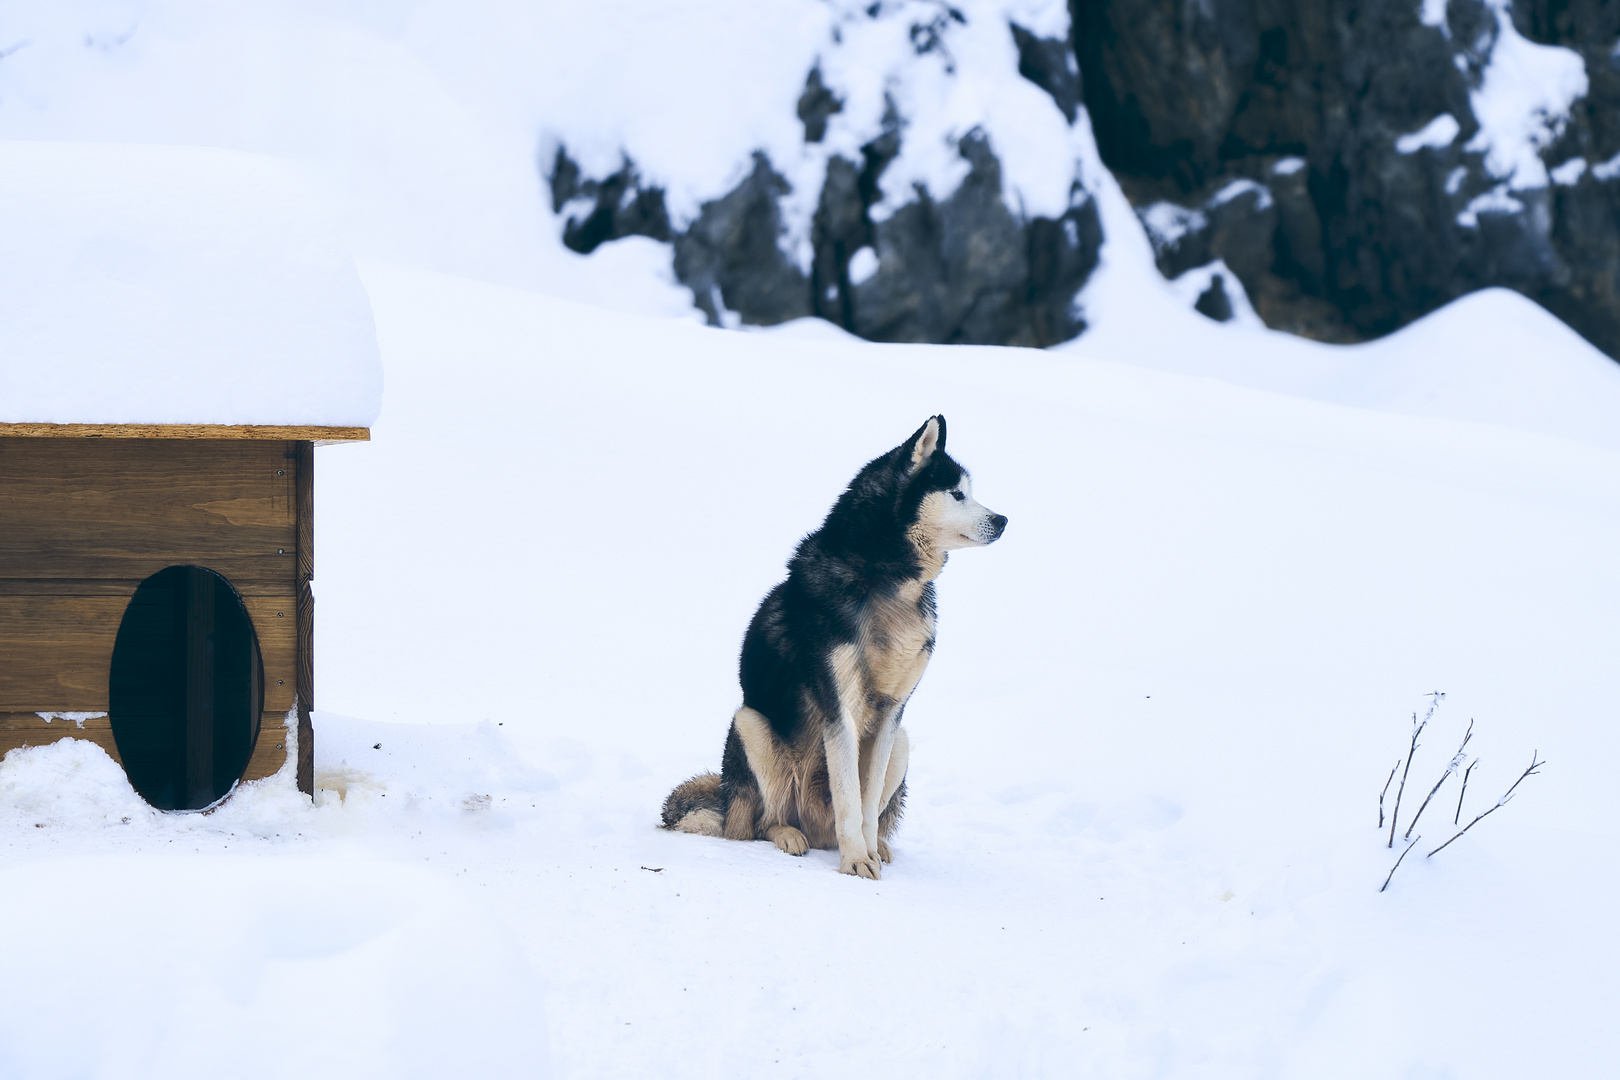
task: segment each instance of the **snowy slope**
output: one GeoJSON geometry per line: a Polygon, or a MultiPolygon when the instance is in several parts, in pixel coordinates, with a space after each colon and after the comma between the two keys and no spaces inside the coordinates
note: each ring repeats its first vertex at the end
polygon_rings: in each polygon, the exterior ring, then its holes
{"type": "MultiPolygon", "coordinates": [[[[964,47],[954,92],[936,103],[925,92],[941,78],[933,53],[902,71],[903,42],[885,37],[906,18],[845,22],[853,6],[797,0],[780,9],[730,2],[675,11],[650,0],[619,0],[586,8],[491,1],[384,6],[358,1],[318,6],[248,3],[224,9],[187,0],[117,0],[111,3],[18,3],[0,21],[0,84],[0,137],[219,145],[294,159],[327,186],[348,246],[359,255],[521,286],[626,312],[697,317],[690,292],[673,284],[669,247],[640,238],[617,241],[584,258],[563,248],[541,174],[547,147],[560,138],[591,168],[610,168],[624,150],[668,190],[678,214],[726,191],[763,148],[803,192],[813,192],[827,153],[870,133],[882,93],[864,80],[894,69],[921,108],[894,176],[927,180],[943,196],[955,175],[938,148],[976,123],[989,126],[1009,171],[1008,194],[1036,213],[1059,197],[1075,172],[1098,200],[1105,237],[1102,266],[1079,299],[1091,330],[1066,350],[1356,405],[1500,423],[1619,448],[1620,369],[1514,296],[1470,298],[1410,330],[1415,346],[1337,348],[1240,325],[1217,326],[1190,311],[1194,290],[1161,280],[1139,222],[1096,155],[1085,114],[1069,129],[1052,102],[1017,74],[1009,37],[988,31],[1011,19],[1043,35],[1062,36],[1064,6],[1040,0],[988,0],[963,7],[972,20],[950,32],[964,47]],[[835,116],[826,145],[806,146],[793,105],[817,56],[831,79],[851,79],[849,114],[835,116]]],[[[810,207],[788,223],[802,230],[810,207]]]]}
{"type": "MultiPolygon", "coordinates": [[[[35,750],[0,765],[9,860],[32,904],[79,913],[100,888],[167,888],[245,917],[198,940],[188,920],[130,935],[140,904],[106,923],[54,921],[13,962],[0,1036],[9,1075],[145,1075],[156,1061],[232,1059],[271,1002],[311,1002],[319,1074],[434,1075],[431,1053],[476,1048],[489,1074],[578,1076],[821,1074],[854,1067],[913,1075],[1265,1076],[1598,1075],[1620,1050],[1610,1027],[1620,949],[1608,911],[1620,845],[1606,805],[1620,580],[1610,557],[1620,459],[1606,451],[1488,426],[1349,409],[1125,365],[1030,353],[814,342],[622,317],[531,294],[376,265],[365,269],[391,385],[372,444],[323,451],[320,484],[318,808],[302,808],[273,780],[209,817],[143,815],[103,761],[95,788],[35,750]],[[795,861],[771,849],[657,832],[656,807],[672,782],[715,763],[735,695],[734,654],[751,608],[851,473],[936,409],[951,418],[951,448],[975,473],[977,495],[1012,520],[1003,542],[955,557],[941,580],[941,648],[910,709],[913,802],[882,883],[843,878],[826,852],[795,861]],[[1432,861],[1414,855],[1379,896],[1392,856],[1375,827],[1377,794],[1427,689],[1450,692],[1412,772],[1431,783],[1472,716],[1479,757],[1467,807],[1482,811],[1538,750],[1550,763],[1508,806],[1432,861]],[[73,1016],[28,1004],[63,997],[121,1001],[143,985],[139,1040],[106,1025],[59,1058],[73,1016]],[[46,805],[65,786],[107,813],[46,805]]],[[[1418,831],[1444,838],[1450,804],[1418,831]]],[[[247,1071],[275,1075],[280,1048],[247,1071]]]]}

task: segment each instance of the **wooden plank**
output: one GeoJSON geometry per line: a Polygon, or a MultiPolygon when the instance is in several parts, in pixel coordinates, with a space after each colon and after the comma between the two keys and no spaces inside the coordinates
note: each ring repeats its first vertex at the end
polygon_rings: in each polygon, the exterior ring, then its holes
{"type": "Polygon", "coordinates": [[[209,439],[337,442],[370,441],[369,428],[356,426],[161,424],[92,424],[0,423],[0,437],[47,438],[170,439],[209,439]]]}
{"type": "Polygon", "coordinates": [[[311,584],[314,569],[313,554],[314,525],[313,520],[313,445],[308,442],[297,443],[295,501],[297,516],[297,573],[296,577],[297,635],[297,786],[300,791],[313,797],[314,747],[311,711],[314,707],[313,680],[313,651],[314,601],[311,584]]]}
{"type": "Polygon", "coordinates": [[[294,444],[291,456],[295,464],[294,491],[296,562],[295,576],[298,581],[311,581],[314,573],[314,525],[313,521],[314,505],[313,491],[314,481],[314,463],[313,446],[309,441],[294,444]]]}
{"type": "MultiPolygon", "coordinates": [[[[153,560],[150,572],[127,578],[0,578],[0,594],[18,596],[115,596],[129,598],[147,577],[170,564],[161,560],[153,560]]],[[[257,579],[241,572],[241,565],[228,561],[207,567],[227,579],[240,595],[285,596],[289,590],[289,580],[284,573],[272,578],[257,579]]]]}
{"type": "Polygon", "coordinates": [[[0,701],[0,712],[63,711],[105,711],[108,707],[108,678],[112,649],[128,597],[0,596],[0,701]]]}
{"type": "Polygon", "coordinates": [[[20,747],[49,745],[63,738],[81,738],[99,745],[116,763],[120,761],[109,718],[105,716],[88,718],[81,722],[59,718],[48,722],[34,712],[0,712],[0,756],[20,747]]]}
{"type": "Polygon", "coordinates": [[[166,565],[188,564],[214,568],[232,580],[262,582],[293,577],[296,561],[295,461],[288,458],[294,444],[284,442],[0,439],[0,500],[6,507],[6,528],[0,531],[0,579],[101,578],[142,579],[166,565]]]}
{"type": "Polygon", "coordinates": [[[241,780],[246,782],[265,778],[279,771],[285,762],[287,754],[285,747],[286,728],[285,723],[286,715],[285,710],[278,713],[267,711],[262,716],[257,742],[241,780]]]}
{"type": "MultiPolygon", "coordinates": [[[[108,680],[112,651],[129,596],[64,596],[10,595],[0,592],[0,712],[67,711],[105,711],[108,707],[108,680]]],[[[291,595],[242,597],[255,626],[265,670],[264,710],[284,713],[293,706],[298,674],[297,597],[291,595]]]]}
{"type": "Polygon", "coordinates": [[[293,707],[297,684],[298,657],[296,597],[243,596],[243,601],[252,619],[261,652],[265,679],[263,708],[267,712],[285,713],[293,707]]]}

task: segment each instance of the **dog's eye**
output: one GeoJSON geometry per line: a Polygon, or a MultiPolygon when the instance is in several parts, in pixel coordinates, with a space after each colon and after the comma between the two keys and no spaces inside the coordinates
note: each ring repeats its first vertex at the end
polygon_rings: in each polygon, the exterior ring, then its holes
{"type": "Polygon", "coordinates": [[[952,490],[950,493],[956,501],[965,501],[966,496],[959,490],[952,490]]]}

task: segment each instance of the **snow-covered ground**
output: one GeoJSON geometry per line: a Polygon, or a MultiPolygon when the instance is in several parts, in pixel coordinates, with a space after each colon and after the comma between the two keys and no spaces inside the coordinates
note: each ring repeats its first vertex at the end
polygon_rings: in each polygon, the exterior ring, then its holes
{"type": "MultiPolygon", "coordinates": [[[[1599,1075],[1620,1050],[1612,1025],[1620,947],[1611,916],[1620,843],[1609,806],[1620,580],[1613,558],[1620,455],[1505,428],[1360,410],[1078,356],[812,341],[635,318],[529,293],[376,264],[365,267],[390,385],[373,443],[319,454],[317,808],[272,779],[207,817],[146,812],[108,761],[85,743],[14,753],[0,767],[9,914],[30,931],[10,946],[0,1008],[0,1061],[7,1076],[146,1075],[179,1061],[278,1076],[295,1061],[319,1075],[445,1075],[479,1061],[483,1075],[823,1075],[836,1069],[922,1075],[1417,1076],[1599,1075]],[[852,472],[936,409],[951,418],[951,449],[975,471],[977,495],[1012,521],[1000,544],[957,555],[941,580],[941,648],[910,709],[912,805],[882,883],[838,876],[833,857],[658,832],[660,799],[687,773],[714,766],[735,696],[734,653],[752,606],[852,472]],[[1474,718],[1469,813],[1485,809],[1538,751],[1549,763],[1509,805],[1432,861],[1415,852],[1380,896],[1392,856],[1376,827],[1377,795],[1426,690],[1449,693],[1420,749],[1408,794],[1431,783],[1474,718]]],[[[1454,780],[1418,830],[1438,843],[1454,811],[1454,780]]]]}
{"type": "Polygon", "coordinates": [[[132,38],[117,4],[95,8],[99,38],[51,5],[35,6],[31,45],[0,60],[0,135],[191,142],[282,153],[327,171],[371,301],[387,383],[373,442],[318,452],[316,806],[282,775],[241,790],[211,815],[153,813],[100,751],[79,741],[11,753],[0,765],[0,911],[11,926],[0,985],[0,1076],[151,1076],[212,1070],[252,1076],[710,1076],[1479,1077],[1604,1075],[1620,1057],[1620,936],[1612,918],[1620,839],[1611,805],[1620,650],[1620,370],[1536,307],[1504,292],[1472,296],[1386,340],[1343,350],[1201,319],[1155,271],[1133,214],[1085,155],[1110,242],[1083,300],[1093,331],[1055,351],[863,345],[820,323],[734,334],[695,325],[659,244],[625,240],[585,260],[561,250],[535,174],[530,118],[491,106],[509,71],[472,81],[478,49],[376,6],[207,16],[175,3],[140,6],[132,38]],[[657,831],[657,807],[674,782],[718,763],[745,621],[850,475],[937,411],[950,418],[950,448],[1010,528],[991,549],[958,553],[940,580],[940,648],[910,707],[911,803],[881,883],[839,876],[835,859],[657,831]],[[1423,842],[1379,894],[1395,855],[1377,828],[1378,793],[1432,690],[1447,692],[1411,769],[1401,828],[1474,720],[1466,820],[1491,805],[1538,752],[1548,763],[1506,806],[1432,860],[1422,856],[1454,831],[1455,777],[1423,816],[1423,842]]]}

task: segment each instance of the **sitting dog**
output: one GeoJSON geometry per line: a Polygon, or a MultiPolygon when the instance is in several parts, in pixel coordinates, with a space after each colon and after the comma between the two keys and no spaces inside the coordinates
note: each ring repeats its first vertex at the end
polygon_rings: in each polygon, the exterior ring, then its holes
{"type": "Polygon", "coordinates": [[[988,545],[1001,536],[1008,520],[974,501],[969,474],[945,452],[946,419],[934,415],[904,443],[862,467],[820,527],[801,542],[788,565],[788,577],[764,598],[746,631],[739,664],[743,703],[732,718],[719,774],[704,773],[678,785],[663,804],[663,827],[739,840],[767,839],[794,856],[812,847],[839,850],[841,872],[877,880],[892,855],[888,841],[903,811],[909,742],[901,723],[904,707],[928,664],[936,639],[936,607],[934,582],[952,549],[988,545]]]}

